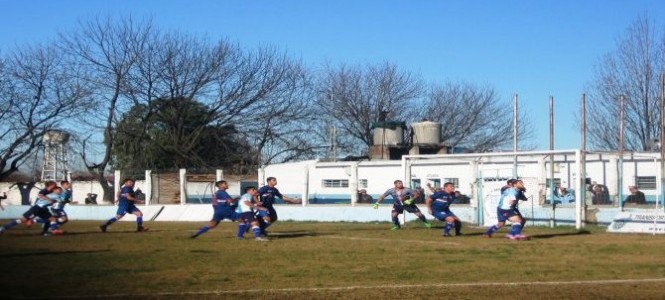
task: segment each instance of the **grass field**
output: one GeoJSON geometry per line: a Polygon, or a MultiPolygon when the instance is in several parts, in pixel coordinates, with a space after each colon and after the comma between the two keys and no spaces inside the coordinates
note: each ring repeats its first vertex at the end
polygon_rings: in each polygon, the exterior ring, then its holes
{"type": "Polygon", "coordinates": [[[146,223],[152,230],[144,233],[133,232],[134,224],[130,222],[115,223],[106,234],[98,231],[99,222],[71,222],[64,227],[66,235],[46,237],[37,235],[38,229],[18,227],[0,236],[0,298],[93,298],[250,299],[486,299],[665,299],[665,236],[605,234],[604,228],[592,228],[580,233],[569,227],[556,229],[527,227],[525,233],[533,237],[528,241],[510,241],[499,237],[488,239],[482,236],[483,229],[466,227],[462,237],[441,238],[441,228],[425,229],[415,222],[400,231],[388,231],[389,224],[279,222],[271,228],[271,242],[258,243],[249,238],[240,241],[235,238],[236,223],[225,223],[194,240],[188,238],[201,223],[146,223]]]}

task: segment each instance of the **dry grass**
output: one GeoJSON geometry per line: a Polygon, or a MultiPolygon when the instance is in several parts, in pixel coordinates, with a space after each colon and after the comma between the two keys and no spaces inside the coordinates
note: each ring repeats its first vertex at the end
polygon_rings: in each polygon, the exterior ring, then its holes
{"type": "Polygon", "coordinates": [[[465,228],[465,236],[442,238],[440,228],[427,230],[414,223],[397,232],[388,231],[389,224],[325,223],[302,223],[280,222],[272,227],[272,241],[265,243],[234,239],[236,224],[224,223],[194,241],[188,237],[201,223],[150,223],[151,232],[135,234],[132,223],[124,222],[113,225],[106,234],[99,233],[96,222],[72,222],[63,228],[68,232],[63,236],[42,237],[37,235],[37,229],[18,228],[0,236],[0,286],[2,297],[76,297],[87,298],[96,296],[130,298],[203,298],[246,299],[250,298],[301,299],[438,298],[471,299],[483,298],[580,299],[596,298],[615,299],[630,298],[635,299],[662,298],[665,285],[665,260],[662,255],[665,236],[607,234],[602,227],[579,233],[570,228],[527,228],[526,233],[532,235],[533,240],[517,242],[500,238],[486,239],[481,236],[482,229],[465,228]]]}

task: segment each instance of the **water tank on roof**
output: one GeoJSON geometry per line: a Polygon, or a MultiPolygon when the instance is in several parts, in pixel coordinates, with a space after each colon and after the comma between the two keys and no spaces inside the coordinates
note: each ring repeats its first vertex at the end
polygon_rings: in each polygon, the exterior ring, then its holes
{"type": "Polygon", "coordinates": [[[412,124],[413,134],[413,139],[412,141],[414,145],[423,146],[435,146],[440,144],[441,126],[438,122],[425,121],[421,122],[412,124]]]}
{"type": "Polygon", "coordinates": [[[373,124],[373,145],[378,146],[394,146],[403,144],[403,140],[404,130],[406,126],[404,122],[390,121],[384,121],[373,124]]]}
{"type": "Polygon", "coordinates": [[[64,131],[60,130],[48,130],[43,136],[43,142],[47,144],[51,143],[54,144],[66,144],[70,138],[70,134],[64,131]]]}

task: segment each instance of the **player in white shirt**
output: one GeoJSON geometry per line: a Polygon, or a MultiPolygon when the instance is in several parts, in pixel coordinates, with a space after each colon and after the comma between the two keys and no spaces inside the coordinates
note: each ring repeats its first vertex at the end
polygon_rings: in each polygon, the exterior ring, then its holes
{"type": "Polygon", "coordinates": [[[250,225],[256,241],[268,241],[268,239],[261,237],[261,231],[258,220],[256,218],[255,209],[266,209],[259,206],[257,197],[258,193],[256,187],[249,187],[245,188],[245,194],[243,194],[238,202],[236,213],[238,217],[238,231],[237,235],[238,239],[243,239],[245,231],[246,231],[250,225]]]}

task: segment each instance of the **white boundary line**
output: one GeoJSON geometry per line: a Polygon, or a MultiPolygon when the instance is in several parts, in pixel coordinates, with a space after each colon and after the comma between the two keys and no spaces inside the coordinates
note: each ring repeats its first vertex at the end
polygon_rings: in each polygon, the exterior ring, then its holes
{"type": "MultiPolygon", "coordinates": [[[[367,286],[328,287],[316,288],[295,288],[261,289],[239,290],[221,290],[190,292],[164,292],[133,294],[103,294],[74,296],[48,297],[56,299],[79,299],[102,298],[152,297],[169,296],[179,296],[232,295],[267,293],[313,292],[362,290],[369,289],[390,289],[413,288],[462,287],[485,287],[508,286],[525,286],[580,285],[598,285],[636,283],[650,283],[665,282],[665,278],[646,278],[644,279],[623,279],[601,280],[554,281],[518,282],[479,282],[457,283],[423,284],[389,285],[367,286]]],[[[43,297],[26,297],[21,299],[40,299],[43,297]]]]}

